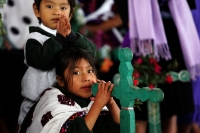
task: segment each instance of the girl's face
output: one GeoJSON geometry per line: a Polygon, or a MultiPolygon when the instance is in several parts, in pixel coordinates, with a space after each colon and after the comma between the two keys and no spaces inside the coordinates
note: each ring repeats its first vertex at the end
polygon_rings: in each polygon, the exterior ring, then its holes
{"type": "MultiPolygon", "coordinates": [[[[92,92],[91,88],[94,83],[96,83],[96,81],[97,79],[93,69],[87,61],[83,58],[76,64],[76,65],[73,72],[72,81],[72,85],[71,83],[68,89],[69,92],[75,95],[83,98],[87,98],[91,96],[92,92]]],[[[68,69],[67,68],[64,72],[64,74],[65,80],[67,76],[66,75],[72,72],[67,71],[69,70],[68,69]]],[[[66,80],[65,82],[67,83],[66,80]]]]}
{"type": "Polygon", "coordinates": [[[69,21],[68,19],[69,22],[71,18],[70,13],[70,3],[69,5],[68,0],[42,0],[40,4],[40,6],[39,11],[35,4],[33,6],[34,12],[36,16],[36,17],[40,18],[43,24],[47,27],[51,29],[56,29],[57,27],[57,23],[59,20],[59,16],[62,15],[66,15],[64,16],[69,17],[69,21]]]}

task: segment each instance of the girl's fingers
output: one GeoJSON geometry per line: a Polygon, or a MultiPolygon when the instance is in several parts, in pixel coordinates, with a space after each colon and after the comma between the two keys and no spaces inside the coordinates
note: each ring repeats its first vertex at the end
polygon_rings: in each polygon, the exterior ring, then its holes
{"type": "Polygon", "coordinates": [[[109,80],[106,84],[105,88],[107,92],[109,89],[109,87],[111,83],[109,80]]]}
{"type": "Polygon", "coordinates": [[[107,83],[103,80],[99,80],[97,79],[98,84],[99,82],[98,87],[98,91],[102,91],[100,92],[104,91],[106,94],[107,92],[111,93],[114,87],[114,83],[113,85],[109,80],[107,83]]]}
{"type": "Polygon", "coordinates": [[[69,20],[67,16],[65,16],[66,23],[67,21],[69,24],[69,20]]]}
{"type": "Polygon", "coordinates": [[[93,101],[95,100],[95,97],[90,97],[90,100],[93,101]]]}
{"type": "Polygon", "coordinates": [[[99,83],[98,86],[98,91],[100,91],[102,87],[102,83],[99,83]]]}
{"type": "Polygon", "coordinates": [[[107,83],[103,80],[97,79],[97,83],[107,83]]]}
{"type": "Polygon", "coordinates": [[[57,31],[59,28],[59,21],[57,24],[57,31]]]}
{"type": "Polygon", "coordinates": [[[101,80],[102,83],[107,83],[103,80],[101,80]]]}
{"type": "Polygon", "coordinates": [[[113,88],[114,88],[114,84],[111,83],[108,89],[108,91],[112,92],[113,88]]]}
{"type": "Polygon", "coordinates": [[[105,89],[105,84],[104,82],[103,84],[101,80],[100,83],[98,85],[98,91],[101,91],[105,89]]]}
{"type": "Polygon", "coordinates": [[[60,17],[60,21],[59,21],[62,25],[62,26],[66,25],[68,21],[67,22],[65,18],[62,14],[60,17]]]}
{"type": "Polygon", "coordinates": [[[104,91],[105,87],[105,83],[101,83],[101,87],[104,91]]]}
{"type": "Polygon", "coordinates": [[[99,79],[97,79],[97,83],[101,83],[101,80],[99,79]]]}
{"type": "Polygon", "coordinates": [[[112,92],[113,88],[114,88],[114,84],[112,84],[109,80],[108,87],[108,91],[111,92],[112,92]]]}
{"type": "Polygon", "coordinates": [[[104,87],[104,91],[109,92],[107,91],[112,91],[113,87],[113,85],[109,80],[107,83],[104,81],[106,83],[101,83],[105,85],[101,87],[104,87]]]}
{"type": "Polygon", "coordinates": [[[67,29],[70,33],[71,29],[71,25],[69,24],[67,24],[67,29]]]}

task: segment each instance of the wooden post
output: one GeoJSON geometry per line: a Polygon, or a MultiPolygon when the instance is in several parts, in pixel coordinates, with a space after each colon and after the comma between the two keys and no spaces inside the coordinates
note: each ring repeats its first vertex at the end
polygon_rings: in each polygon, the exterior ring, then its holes
{"type": "MultiPolygon", "coordinates": [[[[149,133],[162,133],[161,127],[160,110],[160,104],[158,103],[153,103],[150,101],[147,102],[148,110],[148,119],[149,129],[149,133]]],[[[169,75],[172,77],[172,81],[174,82],[176,81],[185,82],[189,82],[190,80],[190,76],[189,71],[185,70],[180,70],[182,71],[178,72],[171,71],[166,74],[169,75]]]]}
{"type": "MultiPolygon", "coordinates": [[[[120,100],[121,107],[120,116],[120,133],[135,133],[135,114],[133,106],[134,106],[134,101],[137,99],[141,99],[139,100],[143,101],[149,100],[154,103],[162,101],[164,97],[164,95],[161,89],[157,88],[155,88],[152,90],[148,87],[139,88],[139,87],[133,85],[132,72],[133,74],[133,67],[131,63],[132,57],[133,59],[133,54],[130,48],[124,48],[120,49],[118,54],[120,62],[119,68],[120,78],[119,84],[114,86],[112,93],[113,96],[120,100]]],[[[98,84],[93,84],[92,89],[94,95],[97,93],[98,89],[98,84]]]]}

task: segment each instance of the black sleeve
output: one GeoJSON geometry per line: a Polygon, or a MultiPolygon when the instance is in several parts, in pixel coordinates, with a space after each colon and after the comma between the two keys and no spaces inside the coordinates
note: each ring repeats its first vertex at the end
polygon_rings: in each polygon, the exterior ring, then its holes
{"type": "Polygon", "coordinates": [[[66,38],[67,42],[70,43],[76,43],[76,41],[78,38],[78,36],[73,32],[71,32],[66,38]]]}
{"type": "Polygon", "coordinates": [[[56,35],[55,39],[58,43],[64,47],[67,43],[66,38],[62,35],[60,33],[56,33],[56,35]]]}
{"type": "Polygon", "coordinates": [[[58,43],[54,38],[50,38],[46,40],[42,46],[38,41],[34,39],[30,39],[27,41],[26,48],[26,56],[27,64],[38,69],[43,70],[48,70],[53,68],[54,66],[54,64],[55,58],[57,54],[63,47],[60,45],[58,43]]]}
{"type": "Polygon", "coordinates": [[[66,38],[67,42],[67,46],[64,47],[77,47],[85,50],[89,52],[92,57],[95,58],[97,49],[96,45],[92,42],[86,37],[77,32],[73,33],[75,32],[71,32],[66,38]]]}
{"type": "Polygon", "coordinates": [[[114,122],[110,114],[106,114],[108,115],[100,115],[97,120],[93,129],[94,133],[120,133],[120,125],[114,122]]]}
{"type": "Polygon", "coordinates": [[[110,114],[106,114],[108,115],[100,115],[97,120],[93,128],[93,131],[90,131],[87,126],[83,117],[78,117],[76,118],[72,121],[70,123],[68,127],[69,128],[65,128],[68,126],[64,126],[69,123],[67,121],[62,128],[67,130],[67,133],[80,133],[81,130],[81,133],[93,133],[91,132],[96,133],[120,133],[120,125],[114,122],[110,114]]]}
{"type": "Polygon", "coordinates": [[[72,30],[71,32],[66,38],[60,34],[58,32],[56,35],[56,39],[60,45],[61,44],[64,47],[62,48],[77,47],[78,47],[82,49],[86,50],[90,53],[93,58],[96,56],[96,52],[97,50],[96,45],[87,38],[79,33],[76,32],[75,34],[72,30]]]}
{"type": "Polygon", "coordinates": [[[77,118],[76,118],[71,122],[69,126],[66,130],[67,130],[67,133],[80,133],[81,130],[81,133],[91,133],[91,132],[88,128],[83,117],[79,117],[77,118]]]}
{"type": "Polygon", "coordinates": [[[62,35],[59,33],[57,33],[55,38],[57,42],[65,48],[69,46],[69,44],[75,44],[76,41],[78,37],[74,32],[70,32],[70,33],[66,38],[62,35]]]}

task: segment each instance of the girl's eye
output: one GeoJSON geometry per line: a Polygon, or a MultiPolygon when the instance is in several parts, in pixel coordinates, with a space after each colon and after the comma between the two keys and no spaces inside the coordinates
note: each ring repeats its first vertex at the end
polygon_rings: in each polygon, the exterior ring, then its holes
{"type": "Polygon", "coordinates": [[[52,6],[50,5],[45,6],[48,8],[52,8],[52,6]]]}
{"type": "Polygon", "coordinates": [[[67,8],[66,7],[62,7],[61,10],[66,10],[67,8]]]}
{"type": "Polygon", "coordinates": [[[88,73],[94,73],[94,71],[93,70],[89,70],[88,73]]]}
{"type": "Polygon", "coordinates": [[[72,74],[76,75],[80,74],[80,72],[75,72],[72,74]]]}

